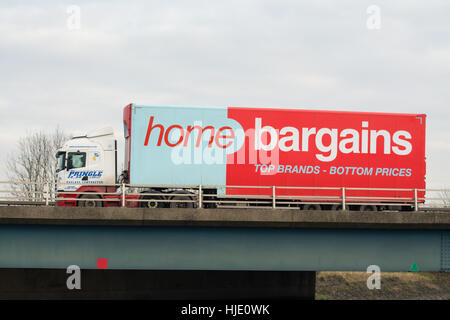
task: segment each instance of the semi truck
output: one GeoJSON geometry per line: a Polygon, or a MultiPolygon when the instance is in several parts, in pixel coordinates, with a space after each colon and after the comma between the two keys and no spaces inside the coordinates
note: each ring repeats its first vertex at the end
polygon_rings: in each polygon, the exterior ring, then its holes
{"type": "Polygon", "coordinates": [[[183,106],[150,106],[130,104],[123,109],[124,144],[124,168],[118,175],[117,144],[112,128],[99,129],[71,138],[57,152],[57,206],[119,206],[157,208],[162,207],[218,208],[228,206],[272,206],[309,210],[358,210],[367,211],[390,210],[410,210],[425,200],[425,138],[426,114],[418,114],[307,110],[296,108],[191,107],[183,106]]]}

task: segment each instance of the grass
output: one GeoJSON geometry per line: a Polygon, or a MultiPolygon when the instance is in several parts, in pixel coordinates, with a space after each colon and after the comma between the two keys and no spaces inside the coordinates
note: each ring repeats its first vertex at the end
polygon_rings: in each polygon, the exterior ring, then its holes
{"type": "Polygon", "coordinates": [[[437,272],[433,273],[429,272],[381,272],[381,289],[375,289],[371,290],[367,288],[367,280],[370,274],[363,272],[317,272],[316,279],[316,300],[326,300],[330,299],[345,300],[362,299],[360,300],[373,299],[450,299],[450,273],[437,272]]]}

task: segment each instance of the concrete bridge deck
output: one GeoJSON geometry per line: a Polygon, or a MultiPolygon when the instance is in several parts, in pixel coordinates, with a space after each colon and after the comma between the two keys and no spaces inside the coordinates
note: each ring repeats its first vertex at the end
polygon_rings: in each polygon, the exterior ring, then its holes
{"type": "Polygon", "coordinates": [[[431,230],[450,230],[450,212],[446,211],[374,212],[340,211],[303,211],[297,210],[248,208],[250,209],[185,209],[161,208],[157,209],[139,208],[86,208],[10,206],[8,207],[0,207],[0,224],[72,225],[97,226],[181,226],[226,227],[255,227],[282,228],[367,229],[386,230],[390,229],[431,230]]]}
{"type": "Polygon", "coordinates": [[[412,212],[307,211],[274,209],[172,209],[79,208],[0,206],[0,298],[78,298],[101,297],[105,298],[126,297],[152,298],[199,297],[203,299],[214,297],[266,297],[314,298],[315,270],[339,271],[365,271],[369,265],[378,265],[382,271],[450,271],[450,211],[412,212]],[[83,290],[79,292],[68,291],[65,284],[67,266],[76,264],[83,270],[83,290]],[[107,270],[98,270],[98,258],[107,259],[107,270]]]}
{"type": "Polygon", "coordinates": [[[413,263],[419,264],[422,271],[450,270],[450,212],[362,212],[340,211],[305,211],[274,209],[160,209],[96,208],[18,207],[0,207],[0,268],[65,268],[73,262],[87,269],[96,269],[96,258],[104,256],[110,258],[112,269],[169,270],[222,270],[315,271],[319,270],[338,271],[364,271],[370,264],[376,264],[386,271],[408,271],[413,263]]]}

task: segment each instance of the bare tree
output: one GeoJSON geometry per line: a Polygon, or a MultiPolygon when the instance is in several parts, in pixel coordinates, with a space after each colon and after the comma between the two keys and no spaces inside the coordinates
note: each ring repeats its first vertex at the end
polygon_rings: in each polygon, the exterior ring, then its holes
{"type": "Polygon", "coordinates": [[[68,137],[58,126],[54,132],[49,134],[43,131],[29,133],[24,137],[20,138],[18,142],[16,151],[8,155],[6,161],[7,176],[10,181],[13,181],[11,185],[14,195],[22,197],[30,197],[34,200],[37,201],[43,198],[43,194],[45,183],[54,181],[56,172],[56,161],[55,154],[58,148],[60,148],[64,142],[68,137]]]}

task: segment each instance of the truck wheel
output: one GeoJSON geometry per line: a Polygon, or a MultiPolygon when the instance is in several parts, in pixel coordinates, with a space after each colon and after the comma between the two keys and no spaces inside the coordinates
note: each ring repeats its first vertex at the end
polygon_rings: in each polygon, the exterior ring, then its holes
{"type": "Polygon", "coordinates": [[[360,206],[360,211],[366,211],[370,212],[371,211],[373,212],[378,211],[377,206],[373,205],[364,205],[360,206]]]}
{"type": "Polygon", "coordinates": [[[318,204],[306,204],[303,206],[303,210],[321,210],[321,206],[318,204]]]}
{"type": "MultiPolygon", "coordinates": [[[[170,208],[192,208],[194,207],[194,203],[192,202],[170,202],[170,208]]],[[[171,200],[193,200],[191,197],[187,196],[174,196],[169,199],[171,200]]]]}
{"type": "Polygon", "coordinates": [[[333,211],[342,211],[343,209],[342,210],[342,205],[340,204],[336,204],[332,206],[331,209],[333,211]]]}
{"type": "Polygon", "coordinates": [[[159,201],[163,200],[163,197],[157,196],[144,196],[139,200],[145,200],[147,201],[140,202],[139,205],[140,207],[149,208],[160,208],[164,207],[164,203],[159,201]]]}
{"type": "Polygon", "coordinates": [[[102,207],[104,202],[96,200],[94,199],[100,199],[102,198],[96,195],[81,195],[80,198],[77,203],[77,206],[82,207],[102,207]]]}

